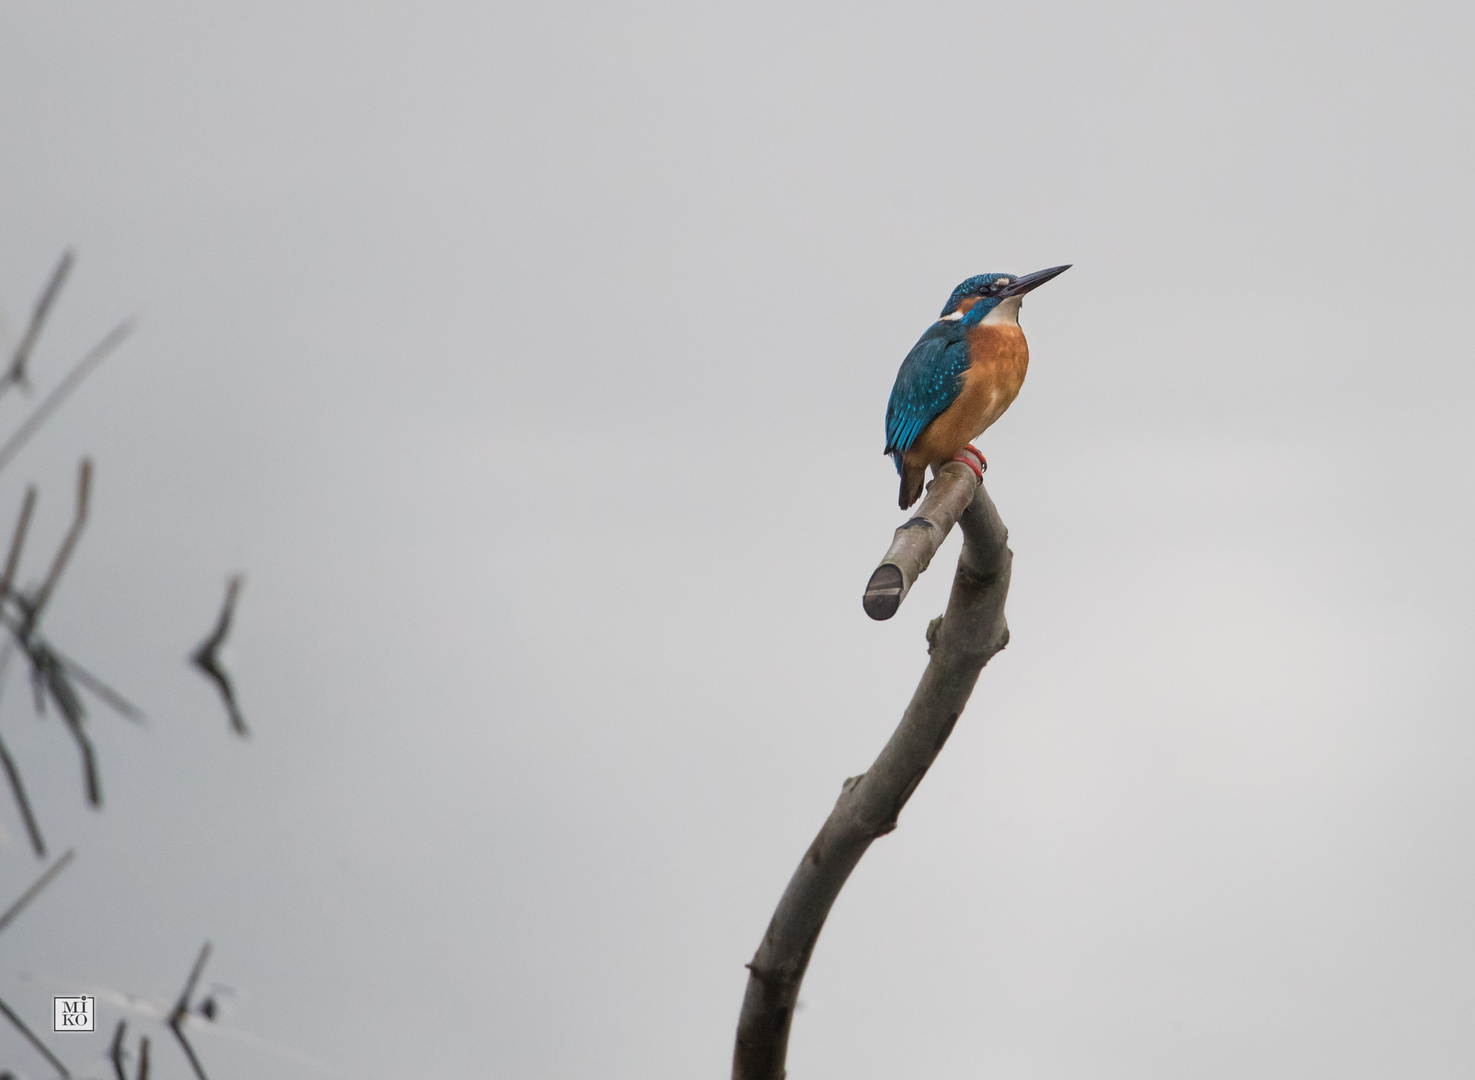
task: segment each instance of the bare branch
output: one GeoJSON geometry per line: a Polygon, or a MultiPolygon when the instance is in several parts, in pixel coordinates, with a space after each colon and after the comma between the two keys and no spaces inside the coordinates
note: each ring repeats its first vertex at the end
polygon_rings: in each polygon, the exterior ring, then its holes
{"type": "Polygon", "coordinates": [[[52,652],[70,677],[120,714],[127,719],[141,725],[147,720],[145,714],[121,694],[82,666],[76,661],[52,647],[52,652]]]}
{"type": "Polygon", "coordinates": [[[54,863],[0,916],[0,933],[68,866],[75,856],[75,850],[69,850],[54,863]]]}
{"type": "MultiPolygon", "coordinates": [[[[0,738],[0,765],[4,770],[14,798],[26,828],[33,850],[38,858],[44,859],[46,855],[45,844],[27,795],[21,774],[4,741],[0,738]]],[[[16,641],[7,641],[0,651],[0,689],[3,689],[4,682],[16,650],[16,641]]]]}
{"type": "Polygon", "coordinates": [[[190,1010],[190,999],[197,981],[211,950],[208,940],[202,947],[181,994],[167,1018],[167,1024],[179,1042],[199,1080],[209,1080],[183,1030],[183,1024],[190,1010]]]}
{"type": "Polygon", "coordinates": [[[31,1044],[52,1066],[64,1080],[71,1080],[71,1075],[66,1068],[25,1024],[21,1019],[4,1001],[0,999],[0,1011],[21,1033],[31,1044]]]}
{"type": "Polygon", "coordinates": [[[93,809],[100,809],[103,801],[96,761],[96,752],[79,719],[68,714],[64,716],[69,732],[76,743],[81,757],[87,802],[93,809]]]}
{"type": "Polygon", "coordinates": [[[79,749],[82,760],[88,802],[95,808],[101,807],[102,799],[94,749],[85,730],[85,709],[61,659],[43,639],[32,633],[33,627],[24,624],[19,628],[11,628],[31,664],[31,681],[36,708],[44,716],[47,694],[56,706],[79,749]]]}
{"type": "Polygon", "coordinates": [[[33,850],[38,858],[46,858],[46,848],[26,793],[20,773],[4,741],[0,738],[0,763],[6,774],[8,782],[27,831],[33,850]]]}
{"type": "Polygon", "coordinates": [[[116,1080],[128,1080],[123,1066],[123,1046],[127,1024],[126,1019],[120,1019],[115,1029],[115,1034],[110,1047],[109,1058],[113,1067],[116,1080]]]}
{"type": "Polygon", "coordinates": [[[225,641],[232,623],[234,610],[243,582],[243,576],[238,574],[229,579],[223,605],[214,628],[210,634],[196,649],[191,656],[191,662],[205,674],[216,686],[226,707],[233,730],[241,737],[246,737],[249,733],[237,701],[231,677],[220,664],[218,651],[225,641]]]}
{"type": "Polygon", "coordinates": [[[79,465],[78,481],[74,519],[57,552],[46,578],[38,589],[28,599],[27,619],[32,629],[38,621],[71,557],[88,518],[91,482],[91,460],[84,458],[79,465]]]}
{"type": "Polygon", "coordinates": [[[84,728],[85,713],[79,697],[70,683],[60,662],[47,647],[41,645],[36,654],[40,659],[44,684],[78,747],[82,760],[88,803],[95,808],[101,807],[102,798],[94,748],[84,728]]]}
{"type": "Polygon", "coordinates": [[[12,542],[7,557],[3,575],[0,579],[0,601],[12,594],[11,590],[38,496],[36,486],[30,485],[27,490],[13,534],[12,542]]]}
{"type": "Polygon", "coordinates": [[[26,655],[32,663],[30,675],[30,681],[33,693],[33,701],[37,715],[44,717],[46,713],[45,696],[46,688],[44,672],[41,666],[35,662],[35,657],[28,642],[26,655]]]}
{"type": "MultiPolygon", "coordinates": [[[[102,799],[95,752],[84,728],[85,708],[72,682],[67,663],[36,633],[39,620],[72,556],[88,518],[91,482],[91,461],[84,458],[80,464],[74,519],[60,546],[44,581],[32,594],[10,593],[20,612],[16,622],[9,625],[17,644],[24,650],[30,663],[33,694],[38,713],[44,714],[47,693],[57,706],[81,754],[88,801],[93,807],[100,807],[102,799]]],[[[7,563],[12,574],[19,555],[20,543],[34,500],[28,496],[7,563]]],[[[119,702],[123,700],[102,683],[91,680],[119,702]]]]}
{"type": "MultiPolygon", "coordinates": [[[[70,661],[44,641],[37,626],[76,549],[89,515],[92,468],[89,458],[81,460],[79,468],[74,518],[42,583],[30,594],[14,589],[14,581],[37,498],[35,488],[28,489],[14,532],[0,584],[0,602],[12,600],[11,608],[0,607],[0,624],[9,629],[15,641],[0,654],[0,677],[4,672],[14,646],[19,646],[30,663],[33,698],[38,714],[45,715],[48,695],[57,708],[77,746],[81,759],[88,803],[95,808],[103,804],[95,750],[85,729],[86,710],[76,687],[80,684],[128,719],[141,721],[142,713],[123,696],[74,661],[70,661]]],[[[0,742],[0,767],[4,768],[36,852],[44,858],[44,844],[29,805],[22,780],[8,749],[0,742]]]]}
{"type": "Polygon", "coordinates": [[[129,319],[119,324],[85,355],[24,421],[0,448],[0,469],[4,468],[50,416],[80,384],[133,330],[133,320],[129,319]]]}
{"type": "Polygon", "coordinates": [[[868,582],[863,599],[864,610],[872,619],[885,620],[894,615],[915,581],[926,568],[953,526],[969,506],[979,482],[964,465],[957,469],[946,468],[938,472],[914,515],[895,530],[892,544],[868,582]]]}
{"type": "Polygon", "coordinates": [[[75,252],[69,248],[63,254],[52,275],[36,303],[29,323],[20,341],[14,350],[8,370],[0,378],[0,396],[16,385],[29,387],[27,365],[51,309],[75,261],[75,252]]]}
{"type": "Polygon", "coordinates": [[[2,692],[10,664],[17,650],[17,641],[13,639],[6,642],[4,646],[0,648],[0,692],[2,692]]]}
{"type": "Polygon", "coordinates": [[[211,944],[207,941],[202,947],[188,977],[187,981],[168,1018],[170,1024],[180,1022],[186,1017],[190,1010],[190,1001],[196,984],[211,951],[211,944]]]}
{"type": "Polygon", "coordinates": [[[139,1062],[135,1080],[148,1080],[150,1061],[149,1057],[150,1047],[150,1041],[147,1035],[141,1037],[139,1051],[139,1062]]]}
{"type": "Polygon", "coordinates": [[[737,1032],[733,1070],[734,1080],[782,1080],[791,1021],[804,973],[832,904],[871,842],[896,828],[898,816],[943,747],[966,704],[982,668],[1009,640],[1004,614],[1012,561],[1006,530],[985,490],[965,464],[944,464],[919,515],[928,518],[928,537],[920,555],[896,551],[913,530],[899,530],[889,558],[902,574],[896,604],[941,542],[946,530],[936,527],[945,502],[964,492],[966,511],[952,515],[962,526],[964,542],[945,615],[928,626],[929,663],[897,729],[867,773],[845,780],[839,799],[790,880],[752,962],[737,1032]]]}

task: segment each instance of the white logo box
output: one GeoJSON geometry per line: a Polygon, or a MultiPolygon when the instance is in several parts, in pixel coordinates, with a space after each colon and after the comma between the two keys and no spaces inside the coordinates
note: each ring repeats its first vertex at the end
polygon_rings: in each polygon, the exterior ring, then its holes
{"type": "Polygon", "coordinates": [[[54,1032],[94,1031],[94,998],[89,996],[78,996],[74,997],[54,997],[54,1032]]]}

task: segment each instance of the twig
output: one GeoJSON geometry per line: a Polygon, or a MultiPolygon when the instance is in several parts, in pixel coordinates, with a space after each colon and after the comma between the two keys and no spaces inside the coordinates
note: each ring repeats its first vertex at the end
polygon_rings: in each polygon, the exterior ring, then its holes
{"type": "Polygon", "coordinates": [[[51,651],[68,674],[102,701],[128,720],[141,725],[145,723],[147,718],[144,713],[121,694],[82,666],[76,661],[52,647],[51,651]]]}
{"type": "Polygon", "coordinates": [[[52,1066],[64,1080],[71,1080],[71,1075],[66,1068],[25,1024],[21,1019],[4,1001],[0,999],[0,1011],[22,1034],[32,1045],[52,1066]]]}
{"type": "Polygon", "coordinates": [[[965,465],[962,472],[950,469],[941,470],[929,486],[927,496],[910,519],[897,528],[890,547],[868,582],[863,598],[864,611],[873,619],[884,620],[893,616],[915,581],[927,568],[949,531],[969,506],[978,478],[968,476],[965,465]]]}
{"type": "Polygon", "coordinates": [[[51,308],[75,261],[75,252],[68,248],[64,253],[34,307],[30,321],[20,341],[13,352],[9,368],[0,379],[0,396],[16,385],[29,386],[27,363],[43,328],[51,308]]]}
{"type": "MultiPolygon", "coordinates": [[[[0,764],[3,768],[24,823],[35,854],[43,860],[46,856],[46,848],[26,792],[20,772],[4,741],[0,738],[0,764]]],[[[0,651],[0,690],[2,688],[16,649],[15,641],[8,641],[0,651]]]]}
{"type": "Polygon", "coordinates": [[[63,717],[69,732],[77,744],[82,763],[87,801],[95,810],[102,807],[102,795],[97,767],[95,750],[82,725],[82,717],[69,711],[64,711],[63,717]]]}
{"type": "Polygon", "coordinates": [[[187,981],[168,1018],[168,1022],[172,1024],[182,1021],[190,1010],[190,1000],[195,986],[211,951],[211,944],[207,941],[202,947],[188,977],[187,981]]]}
{"type": "Polygon", "coordinates": [[[47,576],[39,588],[29,597],[26,605],[28,624],[33,628],[37,623],[72,555],[88,518],[91,482],[91,460],[85,458],[79,463],[78,482],[74,518],[55,556],[47,576]]]}
{"type": "Polygon", "coordinates": [[[38,858],[44,859],[46,855],[46,848],[27,796],[20,773],[4,741],[0,738],[0,764],[3,768],[27,831],[33,850],[38,858]]]}
{"type": "Polygon", "coordinates": [[[115,1034],[110,1047],[109,1057],[114,1069],[116,1080],[128,1080],[123,1066],[123,1045],[127,1024],[126,1019],[120,1019],[115,1029],[115,1034]]]}
{"type": "MultiPolygon", "coordinates": [[[[120,1019],[110,1048],[109,1057],[117,1080],[128,1080],[124,1064],[124,1042],[127,1023],[125,1019],[120,1019]]],[[[149,1054],[150,1042],[147,1035],[140,1037],[138,1066],[135,1080],[148,1080],[149,1070],[149,1054]]]]}
{"type": "Polygon", "coordinates": [[[0,469],[4,468],[58,407],[77,387],[131,332],[134,326],[132,319],[120,323],[83,357],[64,378],[41,402],[0,448],[0,469]]]}
{"type": "Polygon", "coordinates": [[[69,864],[75,856],[75,850],[69,850],[57,860],[0,916],[0,933],[51,883],[69,864]]]}
{"type": "Polygon", "coordinates": [[[245,737],[249,734],[244,718],[239,708],[230,675],[220,664],[218,653],[227,636],[232,623],[234,610],[243,582],[243,577],[238,574],[229,579],[225,598],[215,626],[210,634],[191,655],[191,661],[199,669],[216,685],[227,710],[232,728],[238,736],[245,737]]]}
{"type": "MultiPolygon", "coordinates": [[[[38,623],[74,553],[89,516],[92,469],[90,459],[80,461],[74,517],[42,583],[30,594],[13,589],[13,582],[36,501],[35,488],[28,490],[14,533],[0,585],[0,605],[6,598],[12,600],[13,610],[0,609],[0,622],[8,628],[30,662],[33,697],[38,714],[44,715],[48,693],[60,713],[81,754],[89,805],[100,807],[102,799],[95,752],[84,726],[86,711],[73,679],[127,718],[140,721],[143,714],[116,691],[74,661],[68,660],[39,635],[38,623]]],[[[14,765],[0,747],[0,756],[19,800],[25,799],[14,765]]],[[[11,654],[9,645],[0,660],[0,675],[11,654]]],[[[33,843],[39,839],[39,832],[32,831],[33,843]]]]}
{"type": "MultiPolygon", "coordinates": [[[[146,714],[118,691],[70,657],[53,647],[52,651],[70,676],[125,718],[140,724],[146,722],[146,714]]],[[[0,603],[9,595],[37,500],[37,491],[34,486],[28,488],[16,526],[3,573],[0,577],[0,603]]],[[[21,611],[19,625],[13,628],[19,638],[33,630],[37,615],[35,600],[17,594],[13,597],[21,611]]],[[[5,654],[0,660],[0,672],[9,659],[11,646],[7,646],[5,654]]],[[[80,506],[80,518],[86,519],[86,503],[80,506]]],[[[80,529],[80,520],[73,523],[73,531],[80,529]]],[[[86,498],[79,485],[79,501],[86,498]]]]}
{"type": "Polygon", "coordinates": [[[0,601],[11,595],[11,589],[38,496],[36,487],[32,484],[27,489],[20,513],[15,527],[2,578],[0,578],[0,601]]]}
{"type": "Polygon", "coordinates": [[[181,994],[167,1018],[167,1023],[187,1056],[194,1071],[199,1080],[209,1080],[191,1045],[184,1034],[182,1027],[190,1009],[189,1002],[195,985],[211,950],[208,940],[202,947],[181,994]]]}
{"type": "Polygon", "coordinates": [[[33,701],[37,715],[44,717],[46,713],[45,697],[46,687],[43,669],[35,661],[32,643],[27,643],[26,656],[32,663],[30,675],[30,681],[33,693],[33,701]]]}
{"type": "MultiPolygon", "coordinates": [[[[945,535],[933,522],[959,520],[965,538],[945,615],[928,626],[929,663],[897,729],[867,773],[845,780],[839,799],[790,880],[752,962],[738,1027],[733,1066],[733,1080],[782,1080],[791,1023],[804,973],[829,911],[850,873],[873,841],[896,828],[898,815],[943,747],[968,700],[982,667],[1009,641],[1004,614],[1012,556],[1007,545],[1007,531],[989,497],[968,466],[950,462],[941,468],[917,516],[926,519],[928,538],[917,566],[924,567],[945,535]]],[[[905,564],[897,564],[906,585],[905,564]]]]}
{"type": "Polygon", "coordinates": [[[37,711],[44,716],[46,695],[50,696],[78,747],[82,760],[88,802],[95,808],[101,806],[102,798],[94,748],[85,730],[85,708],[70,680],[62,661],[46,642],[32,632],[33,628],[25,625],[30,616],[30,611],[20,629],[11,628],[31,664],[31,680],[37,711]]]}
{"type": "Polygon", "coordinates": [[[39,666],[44,682],[81,754],[88,801],[95,809],[101,806],[102,798],[94,748],[84,729],[85,713],[80,699],[68,680],[65,671],[60,662],[46,645],[38,645],[35,655],[39,660],[39,666]]]}
{"type": "MultiPolygon", "coordinates": [[[[38,712],[44,713],[45,695],[49,692],[81,753],[89,804],[95,807],[101,806],[101,793],[94,749],[84,730],[85,710],[61,659],[37,633],[37,625],[75,549],[88,517],[91,482],[91,460],[80,462],[74,519],[57,551],[46,577],[40,586],[29,596],[12,592],[11,597],[20,611],[18,622],[9,627],[30,661],[33,692],[38,712]]],[[[18,556],[19,543],[12,543],[12,556],[18,556]]],[[[27,511],[33,503],[29,498],[25,506],[27,511]]],[[[18,527],[16,537],[24,535],[18,527]]]]}

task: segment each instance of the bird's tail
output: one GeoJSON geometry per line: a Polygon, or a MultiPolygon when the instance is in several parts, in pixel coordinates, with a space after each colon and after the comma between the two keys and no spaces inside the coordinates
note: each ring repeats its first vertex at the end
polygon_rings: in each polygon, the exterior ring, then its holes
{"type": "Polygon", "coordinates": [[[905,464],[898,456],[899,470],[901,474],[899,496],[899,507],[904,510],[912,506],[921,496],[924,490],[926,470],[924,466],[914,466],[905,464]]]}

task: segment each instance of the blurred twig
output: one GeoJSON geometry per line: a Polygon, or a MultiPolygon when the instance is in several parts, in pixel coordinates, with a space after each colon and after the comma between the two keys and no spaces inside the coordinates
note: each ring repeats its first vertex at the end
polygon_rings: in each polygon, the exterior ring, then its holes
{"type": "Polygon", "coordinates": [[[123,1065],[123,1046],[127,1024],[126,1019],[120,1019],[117,1024],[112,1042],[110,1046],[109,1059],[113,1067],[116,1080],[128,1080],[123,1065]]]}
{"type": "Polygon", "coordinates": [[[75,261],[75,252],[68,248],[63,254],[35,305],[28,325],[14,351],[8,368],[0,380],[0,397],[13,386],[29,387],[27,365],[51,309],[75,261]]]}
{"type": "MultiPolygon", "coordinates": [[[[124,1065],[124,1045],[127,1021],[121,1018],[116,1028],[114,1037],[110,1047],[109,1058],[114,1070],[116,1080],[128,1080],[124,1065]]],[[[135,1080],[147,1080],[149,1072],[149,1040],[147,1035],[140,1037],[138,1065],[135,1080]]]]}
{"type": "Polygon", "coordinates": [[[4,741],[0,738],[0,764],[3,768],[13,795],[27,831],[30,842],[37,857],[44,859],[46,855],[46,848],[27,796],[20,773],[4,741]]]}
{"type": "Polygon", "coordinates": [[[94,748],[84,728],[85,713],[79,696],[69,680],[59,659],[44,642],[37,642],[32,656],[33,672],[54,701],[69,731],[77,745],[82,758],[88,803],[95,808],[101,806],[102,798],[94,748]]]}
{"type": "MultiPolygon", "coordinates": [[[[18,588],[15,582],[38,497],[34,486],[27,489],[0,576],[0,625],[11,632],[12,640],[0,654],[0,681],[7,669],[13,650],[18,647],[29,663],[31,685],[37,713],[45,715],[48,698],[57,708],[81,755],[87,799],[91,806],[100,807],[102,798],[96,754],[85,727],[86,711],[77,687],[82,686],[127,719],[140,722],[143,714],[116,690],[52,646],[40,633],[39,623],[73,555],[89,517],[92,470],[90,459],[84,459],[79,466],[74,518],[52,560],[44,580],[30,592],[18,588]]],[[[44,857],[46,851],[18,767],[8,748],[0,741],[0,761],[38,857],[44,857]]]]}
{"type": "Polygon", "coordinates": [[[76,500],[74,519],[53,560],[52,565],[43,583],[27,600],[28,618],[32,627],[37,623],[73,553],[88,518],[90,498],[92,468],[90,459],[84,458],[79,465],[76,500]]]}
{"type": "MultiPolygon", "coordinates": [[[[38,858],[45,859],[46,848],[28,798],[20,772],[4,741],[0,738],[0,764],[4,770],[14,798],[26,828],[34,852],[38,858]]],[[[0,690],[3,690],[4,681],[15,652],[15,644],[10,640],[0,651],[0,690]]]]}
{"type": "Polygon", "coordinates": [[[199,1080],[209,1080],[183,1030],[183,1024],[190,1011],[190,1000],[196,983],[211,950],[208,940],[203,946],[189,975],[186,984],[167,1019],[167,1023],[187,1056],[194,1071],[199,1080]]]}
{"type": "Polygon", "coordinates": [[[76,661],[53,648],[53,652],[69,676],[126,719],[142,725],[147,717],[141,710],[118,692],[82,666],[76,661]]]}
{"type": "Polygon", "coordinates": [[[69,850],[60,857],[0,916],[0,933],[68,866],[75,856],[75,850],[69,850]]]}
{"type": "MultiPolygon", "coordinates": [[[[69,850],[41,875],[0,917],[0,933],[70,864],[76,853],[69,850]]],[[[4,1001],[0,999],[0,1011],[63,1078],[70,1080],[70,1074],[66,1068],[4,1001]]]]}
{"type": "MultiPolygon", "coordinates": [[[[38,712],[44,712],[47,696],[53,702],[77,745],[82,759],[88,803],[100,807],[102,799],[94,749],[85,731],[85,709],[61,657],[39,633],[39,621],[68,564],[88,518],[91,482],[91,462],[85,458],[80,464],[74,519],[57,551],[44,581],[29,595],[10,587],[8,594],[0,594],[0,600],[9,599],[17,610],[9,625],[16,644],[22,649],[31,665],[31,681],[38,712]]],[[[24,531],[18,523],[10,556],[17,556],[24,531]]],[[[29,497],[21,511],[24,517],[35,504],[29,497]]],[[[13,573],[15,558],[7,557],[7,569],[13,573]]]]}
{"type": "MultiPolygon", "coordinates": [[[[74,554],[88,520],[92,473],[89,459],[80,464],[74,517],[41,583],[23,590],[17,583],[21,559],[37,502],[37,488],[28,487],[0,573],[0,627],[12,638],[0,648],[0,688],[15,652],[27,658],[37,711],[45,715],[48,700],[56,707],[81,752],[89,804],[102,804],[95,752],[84,728],[86,712],[79,688],[87,691],[126,718],[141,723],[144,715],[117,691],[46,640],[40,629],[42,618],[74,554]]],[[[127,338],[135,325],[131,319],[118,324],[75,363],[0,445],[0,469],[4,469],[87,377],[127,338]]],[[[29,322],[0,377],[0,398],[13,387],[30,388],[28,363],[75,261],[74,251],[65,251],[35,305],[29,322]]],[[[227,633],[239,581],[232,581],[219,626],[194,659],[220,685],[238,733],[246,734],[227,675],[219,668],[216,651],[227,633]]],[[[194,990],[212,947],[206,941],[166,1022],[184,1051],[198,1080],[208,1079],[183,1029],[194,990]]],[[[0,740],[0,760],[38,857],[45,858],[45,848],[17,767],[5,744],[0,740]]],[[[2,932],[75,857],[70,850],[48,868],[0,917],[2,932]]],[[[0,1011],[65,1080],[72,1075],[7,1004],[0,1000],[0,1011]]],[[[127,1080],[125,1067],[127,1024],[120,1019],[108,1053],[116,1080],[127,1080]]],[[[139,1039],[136,1080],[147,1080],[150,1068],[150,1041],[145,1035],[139,1039]]],[[[214,999],[207,999],[201,1013],[214,1018],[214,999]]],[[[11,1080],[12,1072],[0,1069],[0,1080],[11,1080]]]]}
{"type": "Polygon", "coordinates": [[[229,579],[223,604],[215,626],[210,634],[196,649],[191,656],[191,660],[216,686],[227,709],[232,728],[238,736],[245,737],[249,734],[244,718],[239,708],[230,675],[220,664],[218,653],[228,634],[233,620],[234,609],[243,584],[243,577],[238,574],[229,579]]]}
{"type": "Polygon", "coordinates": [[[64,1065],[40,1040],[21,1019],[4,1001],[0,999],[0,1011],[21,1033],[31,1044],[52,1066],[64,1080],[71,1080],[71,1075],[64,1065]]]}
{"type": "Polygon", "coordinates": [[[0,578],[0,601],[9,596],[13,583],[38,496],[36,487],[32,484],[27,489],[20,513],[15,527],[2,578],[0,578]]]}
{"type": "Polygon", "coordinates": [[[58,407],[76,388],[132,331],[134,324],[131,318],[120,323],[83,357],[64,378],[42,401],[0,448],[0,469],[4,468],[58,407]]]}

